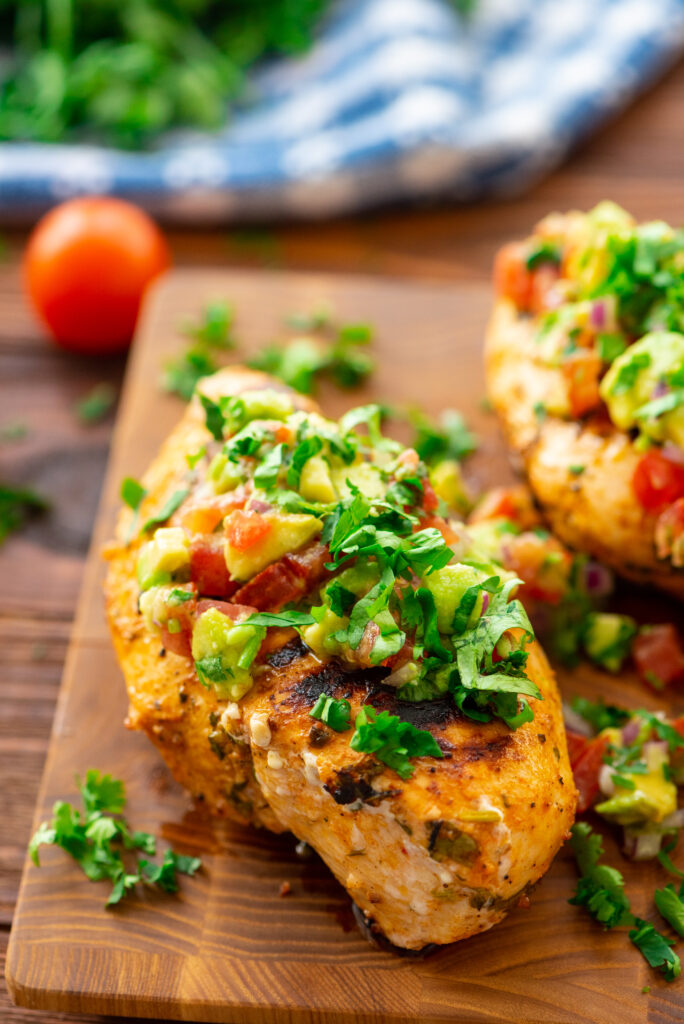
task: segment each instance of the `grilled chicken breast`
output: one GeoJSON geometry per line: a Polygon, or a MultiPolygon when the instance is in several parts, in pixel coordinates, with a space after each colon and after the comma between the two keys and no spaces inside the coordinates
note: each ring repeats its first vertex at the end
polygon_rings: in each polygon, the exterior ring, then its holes
{"type": "Polygon", "coordinates": [[[557,537],[577,550],[589,553],[627,578],[659,587],[684,599],[684,390],[684,313],[681,300],[684,266],[681,239],[665,222],[639,224],[613,203],[602,203],[588,213],[552,214],[539,223],[530,238],[504,246],[496,258],[495,283],[498,295],[486,336],[486,370],[488,395],[499,416],[510,448],[519,456],[537,500],[557,537]]]}
{"type": "Polygon", "coordinates": [[[538,324],[528,316],[522,315],[510,301],[503,299],[496,304],[486,335],[486,368],[488,397],[498,414],[510,449],[521,458],[527,478],[545,517],[556,536],[575,550],[583,551],[635,582],[654,585],[684,600],[684,571],[658,556],[656,541],[657,514],[646,509],[634,498],[633,479],[640,457],[629,435],[603,417],[573,421],[551,415],[539,416],[539,410],[562,383],[559,369],[541,364],[536,337],[538,324]]]}
{"type": "MultiPolygon", "coordinates": [[[[110,562],[106,588],[108,618],[130,698],[129,727],[146,731],[178,781],[214,813],[276,831],[290,830],[319,853],[372,924],[397,946],[413,949],[463,938],[494,925],[544,874],[573,821],[576,799],[555,679],[537,642],[529,642],[526,678],[536,684],[541,699],[531,699],[535,718],[513,729],[499,718],[477,722],[459,709],[449,694],[426,700],[400,700],[393,672],[403,653],[370,665],[357,649],[356,664],[312,650],[292,628],[269,628],[251,669],[252,684],[238,699],[228,699],[197,675],[194,659],[167,623],[162,633],[151,631],[139,610],[141,537],[128,541],[133,513],[123,510],[114,541],[105,552],[110,562]],[[403,775],[372,753],[351,748],[349,729],[337,729],[310,714],[320,696],[348,703],[351,723],[363,707],[384,711],[430,735],[436,743],[432,756],[416,756],[403,775]]],[[[307,594],[311,605],[328,578],[328,549],[316,536],[220,595],[201,586],[197,604],[186,583],[187,604],[200,619],[210,606],[229,616],[290,607],[307,594]]],[[[212,444],[201,403],[196,397],[143,480],[148,493],[138,513],[142,523],[187,479],[186,455],[212,444]]],[[[260,374],[233,367],[203,381],[202,390],[214,399],[281,387],[260,374]]],[[[191,493],[168,522],[198,525],[191,493]]],[[[464,526],[442,527],[456,549],[464,547],[464,526]]],[[[191,536],[190,547],[202,553],[210,539],[191,536]]],[[[309,412],[315,407],[300,396],[291,396],[294,406],[309,412]]],[[[198,580],[214,579],[201,563],[198,580]]]]}

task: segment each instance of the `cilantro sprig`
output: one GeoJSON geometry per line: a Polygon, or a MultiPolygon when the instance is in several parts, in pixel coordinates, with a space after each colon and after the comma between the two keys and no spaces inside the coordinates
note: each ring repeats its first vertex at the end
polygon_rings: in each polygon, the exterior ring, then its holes
{"type": "Polygon", "coordinates": [[[351,748],[358,752],[370,753],[383,763],[397,772],[402,779],[408,779],[413,775],[415,768],[410,763],[411,758],[426,756],[441,758],[445,756],[431,733],[418,729],[413,725],[386,711],[378,712],[370,706],[362,706],[355,719],[355,731],[350,742],[351,748]]]}
{"type": "MultiPolygon", "coordinates": [[[[627,936],[640,951],[651,967],[660,969],[667,981],[675,980],[681,972],[681,960],[672,948],[674,942],[656,930],[654,925],[632,914],[622,874],[616,869],[599,862],[604,852],[601,837],[593,831],[587,822],[579,822],[572,826],[570,845],[580,872],[575,895],[569,902],[574,905],[584,907],[591,916],[606,929],[623,926],[631,926],[627,936]]],[[[656,905],[666,911],[663,915],[671,923],[681,924],[684,905],[679,906],[679,898],[671,886],[656,892],[656,905]]]]}
{"type": "Polygon", "coordinates": [[[271,374],[301,393],[309,394],[313,393],[320,378],[327,377],[340,387],[350,389],[359,386],[374,370],[374,361],[367,349],[372,340],[373,330],[370,325],[362,323],[342,325],[334,333],[332,338],[325,338],[322,333],[332,328],[329,317],[323,320],[312,318],[308,321],[301,320],[316,336],[295,337],[288,342],[266,346],[248,361],[248,366],[271,374]]]}
{"type": "Polygon", "coordinates": [[[90,881],[111,881],[112,888],[106,903],[107,908],[117,904],[140,883],[151,885],[170,893],[178,890],[178,873],[192,875],[201,867],[201,860],[166,849],[161,865],[142,858],[136,860],[133,870],[129,870],[137,850],[153,857],[156,852],[156,840],[150,833],[132,830],[122,815],[126,800],[123,782],[92,769],[87,771],[85,780],[76,779],[83,806],[81,811],[66,801],[57,801],[54,806],[52,819],[40,825],[29,843],[29,854],[35,866],[40,866],[39,847],[46,845],[58,846],[73,858],[90,881]]]}

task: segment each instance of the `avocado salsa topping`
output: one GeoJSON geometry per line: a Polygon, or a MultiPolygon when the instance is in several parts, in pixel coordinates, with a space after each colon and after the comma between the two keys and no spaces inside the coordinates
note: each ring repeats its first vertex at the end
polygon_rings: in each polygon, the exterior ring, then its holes
{"type": "MultiPolygon", "coordinates": [[[[296,411],[288,394],[266,388],[216,400],[200,395],[211,440],[188,458],[188,487],[163,524],[155,517],[138,556],[139,607],[148,631],[160,637],[164,648],[193,659],[199,680],[224,700],[237,701],[251,688],[268,628],[295,628],[309,649],[321,659],[333,658],[349,670],[376,667],[387,670],[382,684],[395,688],[400,701],[425,701],[449,696],[464,714],[483,723],[499,717],[513,730],[534,717],[528,699],[542,696],[526,674],[527,644],[533,634],[527,615],[513,593],[521,581],[482,554],[460,523],[447,521],[448,508],[432,486],[428,470],[415,451],[381,435],[379,406],[353,408],[337,424],[313,412],[296,411]]],[[[409,756],[443,756],[432,737],[395,717],[366,707],[357,715],[351,747],[373,753],[407,778],[409,756]]],[[[340,731],[354,725],[334,703],[318,702],[311,713],[340,731]]]]}
{"type": "Polygon", "coordinates": [[[539,222],[531,239],[504,247],[498,255],[495,274],[498,293],[512,301],[520,313],[537,318],[535,357],[542,365],[558,370],[557,384],[549,386],[542,413],[563,418],[606,417],[619,429],[629,433],[642,456],[634,477],[634,492],[644,509],[659,516],[681,501],[660,527],[655,538],[660,558],[670,558],[675,566],[684,564],[684,232],[659,221],[637,224],[628,213],[613,203],[603,202],[588,213],[553,214],[539,222]]]}

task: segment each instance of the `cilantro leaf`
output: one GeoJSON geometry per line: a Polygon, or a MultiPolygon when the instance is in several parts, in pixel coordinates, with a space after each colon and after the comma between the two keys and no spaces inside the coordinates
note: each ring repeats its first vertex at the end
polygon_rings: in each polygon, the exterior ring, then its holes
{"type": "Polygon", "coordinates": [[[116,389],[108,382],[100,382],[88,394],[77,402],[75,406],[75,412],[78,419],[85,424],[95,423],[103,419],[113,407],[116,399],[116,389]]]}
{"type": "Polygon", "coordinates": [[[234,321],[234,308],[225,301],[208,302],[203,311],[201,319],[197,323],[184,325],[183,332],[203,345],[216,348],[227,349],[234,347],[235,342],[231,334],[234,321]]]}
{"type": "Polygon", "coordinates": [[[147,494],[147,490],[135,479],[127,476],[122,482],[120,491],[121,497],[125,504],[135,512],[137,512],[141,503],[147,494]]]}
{"type": "Polygon", "coordinates": [[[680,936],[684,936],[684,903],[680,895],[677,894],[672,884],[669,884],[662,889],[656,889],[654,895],[654,901],[659,912],[662,916],[680,936]]]}
{"type": "Polygon", "coordinates": [[[302,440],[296,447],[293,452],[291,462],[288,468],[286,480],[287,480],[287,486],[296,490],[299,486],[301,476],[304,466],[309,460],[320,452],[323,446],[321,438],[317,436],[310,436],[302,440]]]}
{"type": "Polygon", "coordinates": [[[200,392],[199,399],[205,413],[205,425],[216,441],[224,440],[223,439],[226,422],[223,408],[221,404],[214,401],[206,395],[200,392]]]}
{"type": "Polygon", "coordinates": [[[345,699],[335,699],[322,693],[309,713],[311,717],[322,721],[338,732],[346,731],[351,728],[350,714],[351,708],[349,701],[345,699]]]}
{"type": "Polygon", "coordinates": [[[363,706],[357,714],[355,722],[355,731],[350,742],[350,747],[358,752],[370,753],[383,763],[397,772],[402,779],[408,779],[414,774],[414,768],[409,762],[410,758],[424,756],[443,758],[443,753],[431,733],[418,729],[411,724],[385,711],[379,713],[370,706],[363,706]]]}
{"type": "Polygon", "coordinates": [[[85,809],[88,814],[94,811],[103,811],[110,814],[117,814],[122,812],[126,802],[124,785],[121,780],[114,779],[108,774],[102,775],[97,771],[92,769],[87,771],[84,783],[77,779],[77,783],[82,797],[85,809]]]}
{"type": "Polygon", "coordinates": [[[285,610],[277,613],[265,612],[258,612],[253,614],[244,620],[244,624],[259,626],[287,628],[285,627],[292,627],[297,628],[314,624],[315,620],[311,613],[292,610],[285,610]]]}
{"type": "Polygon", "coordinates": [[[142,879],[150,884],[155,885],[167,893],[174,893],[178,891],[179,885],[177,877],[178,872],[190,875],[194,875],[201,865],[200,859],[177,854],[172,849],[167,849],[160,865],[152,864],[145,860],[139,862],[142,879]]]}
{"type": "Polygon", "coordinates": [[[651,967],[657,968],[661,970],[667,981],[674,981],[681,974],[681,962],[679,957],[672,949],[674,942],[658,932],[652,924],[637,917],[634,921],[635,927],[629,930],[629,938],[640,951],[651,967]]]}
{"type": "Polygon", "coordinates": [[[455,410],[449,409],[443,411],[438,421],[434,421],[419,410],[414,409],[409,414],[409,418],[415,430],[412,446],[424,462],[430,465],[449,459],[460,461],[475,451],[478,445],[478,440],[474,434],[469,431],[462,415],[455,410]]]}
{"type": "Polygon", "coordinates": [[[583,697],[577,696],[572,699],[571,704],[572,709],[591,725],[595,732],[599,732],[607,728],[617,728],[625,724],[630,716],[630,712],[625,709],[601,701],[595,702],[583,697]]]}
{"type": "Polygon", "coordinates": [[[29,488],[15,488],[0,484],[0,546],[10,533],[20,528],[31,515],[45,511],[49,508],[49,503],[45,498],[29,488]]]}
{"type": "Polygon", "coordinates": [[[215,373],[218,369],[218,364],[208,352],[200,344],[190,347],[179,357],[165,363],[160,385],[165,391],[177,395],[185,401],[190,401],[200,380],[215,373]]]}
{"type": "Polygon", "coordinates": [[[186,487],[177,490],[172,493],[157,514],[154,515],[145,522],[142,528],[142,532],[145,533],[159,526],[163,525],[180,506],[190,493],[190,488],[186,487]]]}
{"type": "Polygon", "coordinates": [[[569,902],[574,905],[582,906],[601,924],[606,928],[632,923],[633,919],[628,900],[624,892],[624,880],[620,872],[605,865],[598,864],[603,852],[603,847],[600,835],[593,833],[591,828],[585,821],[573,824],[571,831],[570,847],[576,859],[580,873],[575,895],[569,902]]]}

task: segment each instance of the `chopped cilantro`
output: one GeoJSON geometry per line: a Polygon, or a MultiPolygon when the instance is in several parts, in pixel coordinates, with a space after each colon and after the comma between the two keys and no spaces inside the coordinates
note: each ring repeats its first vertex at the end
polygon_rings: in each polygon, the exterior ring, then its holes
{"type": "Polygon", "coordinates": [[[284,344],[267,346],[248,361],[248,365],[276,376],[298,391],[309,394],[314,391],[317,379],[321,376],[328,376],[341,387],[350,388],[358,386],[374,369],[374,360],[364,349],[373,336],[369,325],[355,324],[340,327],[336,337],[330,342],[309,337],[301,337],[284,344]]]}
{"type": "Polygon", "coordinates": [[[212,356],[200,344],[188,348],[181,356],[169,361],[165,365],[161,380],[161,386],[165,391],[177,395],[187,402],[191,399],[200,380],[216,372],[219,366],[212,356]]]}
{"type": "Polygon", "coordinates": [[[684,388],[679,388],[669,392],[642,405],[635,410],[634,414],[634,418],[638,420],[655,419],[684,405],[684,388]]]}
{"type": "Polygon", "coordinates": [[[547,415],[547,411],[546,407],[542,401],[538,401],[534,403],[533,410],[535,416],[540,423],[546,419],[547,415]]]}
{"type": "Polygon", "coordinates": [[[627,346],[623,337],[619,334],[609,334],[605,333],[598,335],[597,342],[597,349],[599,356],[603,362],[611,363],[625,351],[627,346]]]}
{"type": "Polygon", "coordinates": [[[205,425],[216,441],[223,440],[225,425],[226,427],[226,420],[224,411],[225,403],[215,402],[210,398],[200,392],[199,396],[200,402],[205,412],[205,425]]]}
{"type": "Polygon", "coordinates": [[[184,487],[173,492],[159,511],[145,522],[142,528],[142,532],[145,533],[165,523],[180,506],[187,497],[190,492],[190,487],[184,487]]]}
{"type": "Polygon", "coordinates": [[[674,941],[659,933],[652,924],[635,916],[634,921],[635,927],[628,932],[631,941],[640,951],[651,967],[660,969],[667,981],[674,981],[681,974],[681,962],[679,956],[673,951],[674,941]]]}
{"type": "Polygon", "coordinates": [[[234,322],[234,311],[232,306],[225,301],[214,301],[206,304],[199,323],[185,325],[182,332],[202,344],[211,347],[225,349],[234,348],[235,342],[231,334],[234,322]]]}
{"type": "Polygon", "coordinates": [[[541,265],[550,263],[555,266],[559,266],[561,262],[561,251],[559,245],[546,239],[541,239],[534,242],[527,255],[525,263],[527,269],[531,271],[536,269],[541,265]]]}
{"type": "Polygon", "coordinates": [[[331,310],[325,307],[321,308],[308,313],[294,313],[288,314],[285,318],[285,325],[289,328],[295,331],[306,332],[317,332],[325,329],[330,326],[332,319],[332,315],[331,310]]]}
{"type": "Polygon", "coordinates": [[[316,719],[322,721],[335,731],[340,732],[345,731],[351,728],[350,714],[351,710],[349,701],[345,699],[335,699],[325,694],[321,693],[309,715],[316,719]]]}
{"type": "Polygon", "coordinates": [[[584,473],[586,468],[584,465],[579,464],[575,464],[568,467],[570,473],[574,476],[578,476],[584,473]]]}
{"type": "Polygon", "coordinates": [[[304,438],[293,451],[292,458],[287,473],[287,486],[296,490],[299,486],[302,471],[305,465],[311,458],[319,453],[323,447],[323,443],[320,437],[315,435],[304,438]]]}
{"type": "Polygon", "coordinates": [[[122,482],[120,492],[121,497],[125,504],[135,512],[139,510],[140,505],[146,496],[147,492],[143,485],[133,478],[127,476],[122,482]]]}
{"type": "Polygon", "coordinates": [[[630,361],[621,366],[613,384],[611,390],[611,394],[616,395],[624,394],[630,391],[634,386],[641,370],[647,368],[651,362],[651,358],[648,352],[639,352],[632,356],[630,361]]]}
{"type": "Polygon", "coordinates": [[[112,887],[106,906],[116,905],[142,881],[168,892],[174,892],[178,890],[177,872],[194,874],[201,865],[198,859],[176,854],[168,849],[160,866],[143,859],[138,860],[134,872],[127,871],[125,852],[139,850],[150,856],[155,855],[156,845],[154,837],[150,833],[132,831],[122,815],[125,804],[124,784],[120,781],[90,769],[84,781],[76,780],[82,798],[83,812],[63,800],[54,804],[52,821],[40,824],[29,844],[29,853],[34,864],[40,866],[38,849],[43,845],[57,845],[70,854],[91,881],[110,880],[112,887]]]}
{"type": "Polygon", "coordinates": [[[633,920],[628,899],[624,891],[624,880],[619,870],[598,863],[603,853],[603,845],[600,835],[593,833],[591,827],[585,822],[577,822],[572,826],[570,844],[580,872],[575,894],[570,900],[571,904],[584,907],[596,921],[606,928],[630,924],[633,920]]]}
{"type": "Polygon", "coordinates": [[[0,484],[0,546],[10,533],[19,529],[31,515],[45,511],[50,507],[47,500],[30,488],[16,488],[0,484]]]}
{"type": "Polygon", "coordinates": [[[315,620],[311,613],[292,610],[285,610],[277,613],[267,612],[258,612],[253,614],[245,620],[245,624],[260,626],[285,628],[292,627],[297,628],[314,624],[315,620]]]}
{"type": "Polygon", "coordinates": [[[656,889],[654,896],[654,901],[660,914],[680,936],[684,936],[684,903],[682,899],[684,893],[681,886],[679,895],[671,883],[661,889],[656,889]]]}
{"type": "Polygon", "coordinates": [[[116,399],[116,390],[110,382],[102,382],[97,385],[84,397],[77,402],[74,408],[77,417],[83,424],[95,423],[103,419],[113,407],[116,399]]]}
{"type": "Polygon", "coordinates": [[[186,454],[186,461],[190,469],[194,469],[198,462],[204,457],[205,457],[207,452],[206,445],[202,445],[194,454],[186,454]]]}
{"type": "Polygon", "coordinates": [[[443,753],[431,733],[418,729],[411,724],[385,711],[379,713],[371,706],[363,706],[355,718],[355,730],[349,745],[358,752],[373,754],[379,760],[397,772],[403,780],[413,776],[414,768],[410,763],[412,757],[429,756],[439,758],[443,757],[443,753]]]}
{"type": "Polygon", "coordinates": [[[606,704],[602,701],[595,702],[583,697],[577,696],[572,699],[571,704],[572,709],[591,725],[595,732],[599,732],[607,728],[619,728],[629,720],[631,713],[627,710],[611,704],[606,704]]]}
{"type": "Polygon", "coordinates": [[[423,461],[430,465],[449,459],[460,461],[475,451],[479,442],[474,434],[469,431],[462,415],[454,409],[447,409],[441,415],[438,421],[434,421],[418,410],[412,410],[408,416],[415,430],[412,446],[423,461]]]}

